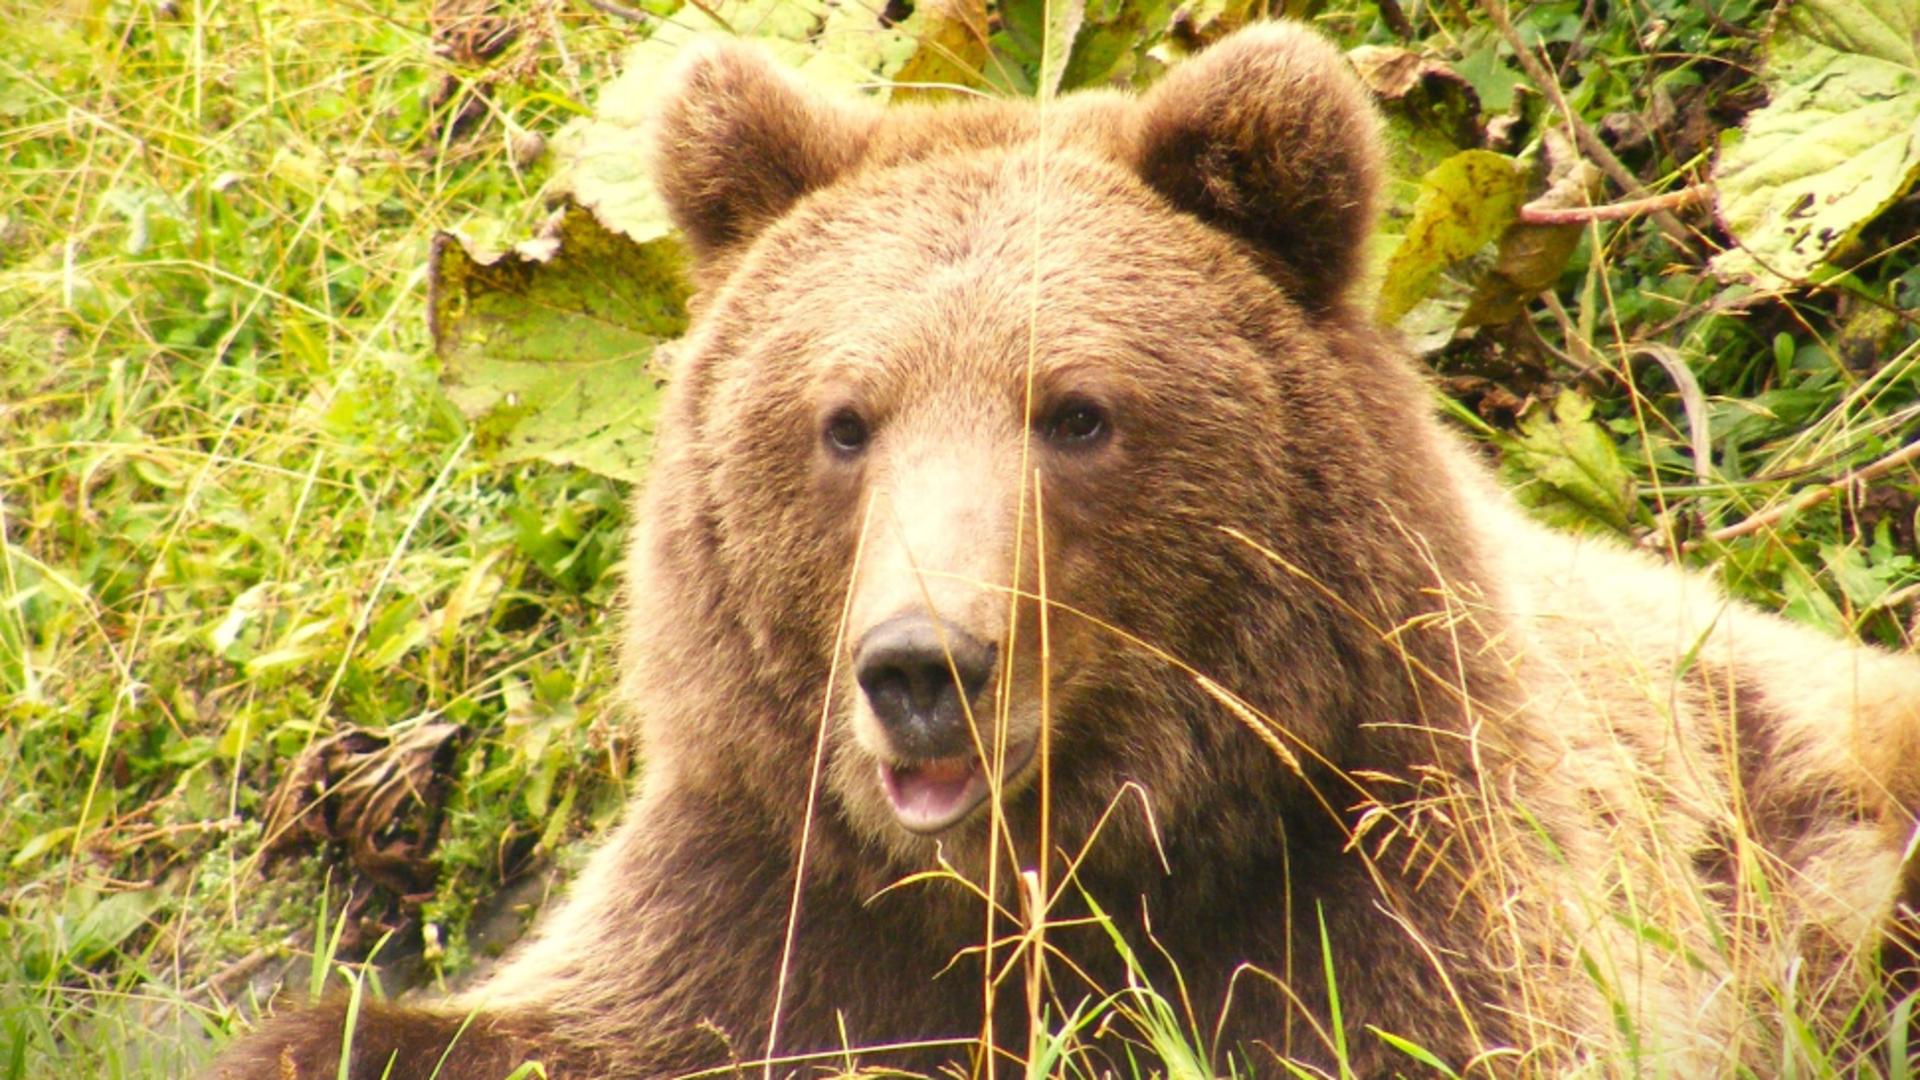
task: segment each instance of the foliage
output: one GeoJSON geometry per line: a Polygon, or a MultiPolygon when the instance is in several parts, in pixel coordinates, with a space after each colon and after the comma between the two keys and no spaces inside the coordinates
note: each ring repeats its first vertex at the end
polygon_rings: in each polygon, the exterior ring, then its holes
{"type": "MultiPolygon", "coordinates": [[[[1261,13],[1305,16],[1349,47],[1384,106],[1394,172],[1374,286],[1383,313],[1422,347],[1455,417],[1491,442],[1525,497],[1564,523],[1621,534],[1668,557],[1715,564],[1738,593],[1823,627],[1910,648],[1919,589],[1920,473],[1896,455],[1920,436],[1920,297],[1912,6],[1903,0],[1666,0],[1406,5],[1387,0],[958,0],[862,6],[825,0],[643,0],[638,21],[562,0],[352,3],[0,3],[0,488],[0,1055],[8,1075],[181,1075],[287,974],[303,993],[381,947],[388,990],[404,983],[408,956],[451,974],[469,963],[469,924],[499,922],[482,902],[618,812],[629,762],[605,711],[612,595],[627,480],[643,472],[654,346],[678,331],[685,284],[639,150],[652,87],[695,33],[759,36],[812,82],[906,100],[1148,86],[1173,62],[1261,13]],[[284,852],[264,824],[285,779],[327,764],[316,748],[393,745],[443,722],[459,729],[433,767],[446,796],[395,825],[432,884],[417,894],[377,885],[343,838],[284,852]],[[1618,217],[1579,211],[1711,182],[1717,194],[1618,217]]],[[[1782,1073],[1832,1071],[1835,1049],[1806,1038],[1782,1047],[1782,1073]]],[[[1163,1013],[1144,996],[1063,1017],[1065,1029],[1101,1024],[1100,1008],[1163,1013]]]]}
{"type": "Polygon", "coordinates": [[[1739,137],[1730,139],[1714,168],[1722,220],[1741,246],[1715,259],[1715,268],[1725,276],[1742,275],[1770,283],[1806,278],[1867,222],[1910,189],[1920,174],[1920,8],[1903,0],[1804,0],[1788,8],[1769,39],[1765,74],[1771,102],[1748,118],[1739,137]]]}
{"type": "Polygon", "coordinates": [[[684,261],[677,241],[667,235],[636,243],[601,226],[589,212],[575,208],[549,223],[547,237],[492,261],[477,261],[445,236],[436,238],[431,266],[434,288],[430,319],[449,397],[477,426],[503,463],[540,459],[630,481],[642,479],[662,375],[651,362],[655,345],[684,329],[684,261]]]}
{"type": "MultiPolygon", "coordinates": [[[[1423,303],[1437,302],[1442,276],[1494,245],[1514,223],[1524,197],[1526,181],[1516,163],[1502,154],[1471,148],[1451,155],[1420,176],[1407,225],[1384,270],[1377,313],[1382,322],[1399,325],[1423,303]]],[[[1459,322],[1458,312],[1439,318],[1440,343],[1444,343],[1459,322]]]]}
{"type": "Polygon", "coordinates": [[[459,952],[474,898],[610,813],[623,786],[619,747],[601,717],[608,679],[605,622],[623,515],[620,488],[588,473],[488,465],[474,454],[475,437],[440,388],[423,317],[425,254],[434,229],[458,227],[483,237],[520,234],[540,180],[513,148],[573,115],[624,35],[553,11],[518,13],[519,36],[488,67],[450,51],[455,35],[411,5],[328,7],[97,3],[7,7],[0,43],[0,705],[0,1071],[0,1075],[184,1076],[231,1020],[315,948],[315,905],[327,894],[343,960],[358,958],[387,934],[396,959],[436,932],[459,952]],[[398,897],[337,859],[340,847],[266,855],[268,803],[308,749],[351,730],[400,734],[448,720],[460,727],[446,771],[456,790],[431,837],[434,881],[425,896],[398,897]],[[544,750],[529,743],[521,716],[551,716],[544,750]]]}

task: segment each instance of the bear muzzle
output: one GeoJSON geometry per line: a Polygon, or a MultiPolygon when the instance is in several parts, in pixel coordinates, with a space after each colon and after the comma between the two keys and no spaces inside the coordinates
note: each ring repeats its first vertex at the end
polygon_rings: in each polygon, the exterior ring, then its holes
{"type": "MultiPolygon", "coordinates": [[[[884,735],[891,759],[881,759],[878,778],[899,823],[912,831],[926,833],[942,831],[965,817],[991,793],[985,761],[993,756],[991,716],[982,716],[984,691],[995,672],[998,649],[951,622],[916,612],[898,615],[875,626],[861,637],[854,654],[854,674],[868,707],[884,735]]],[[[1033,750],[1006,748],[1007,776],[1016,774],[1033,750]]]]}

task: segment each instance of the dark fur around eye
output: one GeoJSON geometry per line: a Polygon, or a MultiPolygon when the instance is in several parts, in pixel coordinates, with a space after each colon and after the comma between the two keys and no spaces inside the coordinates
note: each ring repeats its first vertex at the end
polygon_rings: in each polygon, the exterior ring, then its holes
{"type": "Polygon", "coordinates": [[[1089,399],[1074,397],[1064,401],[1047,414],[1037,426],[1040,434],[1050,443],[1063,449],[1078,450],[1090,449],[1102,443],[1111,435],[1112,423],[1106,411],[1089,399]]]}
{"type": "Polygon", "coordinates": [[[868,423],[852,407],[843,407],[833,412],[827,419],[823,434],[826,445],[835,452],[844,456],[857,455],[865,449],[870,439],[868,423]]]}

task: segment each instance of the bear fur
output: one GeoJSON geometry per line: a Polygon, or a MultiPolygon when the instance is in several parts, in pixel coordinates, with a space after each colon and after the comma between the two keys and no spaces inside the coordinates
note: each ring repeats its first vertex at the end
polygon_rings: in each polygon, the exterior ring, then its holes
{"type": "MultiPolygon", "coordinates": [[[[1920,776],[1920,661],[1824,638],[1729,600],[1709,579],[1603,540],[1558,534],[1527,519],[1432,411],[1409,357],[1352,299],[1382,175],[1373,108],[1337,51],[1308,30],[1273,23],[1246,29],[1175,69],[1148,94],[893,108],[818,96],[740,43],[701,45],[659,107],[655,175],[700,264],[696,318],[677,355],[652,477],[635,505],[622,670],[648,763],[630,811],[535,937],[481,987],[438,1011],[362,1005],[346,1052],[353,1077],[499,1077],[534,1059],[554,1078],[648,1078],[737,1069],[1011,1070],[1035,1045],[1028,1023],[1116,995],[1120,1013],[1080,1040],[1081,1067],[1127,1073],[1143,1052],[1138,985],[1154,986],[1211,1068],[1282,1073],[1276,1058],[1373,1077],[1423,1071],[1375,1031],[1411,1041],[1462,1073],[1719,1075],[1779,1053],[1779,1000],[1864,1056],[1885,1025],[1849,1016],[1899,955],[1920,776]],[[936,638],[952,674],[922,685],[874,660],[876,638],[923,659],[936,638]],[[959,731],[972,739],[962,758],[917,755],[959,731]]],[[[217,1077],[336,1076],[346,1013],[333,1005],[273,1020],[219,1060],[217,1077]]]]}

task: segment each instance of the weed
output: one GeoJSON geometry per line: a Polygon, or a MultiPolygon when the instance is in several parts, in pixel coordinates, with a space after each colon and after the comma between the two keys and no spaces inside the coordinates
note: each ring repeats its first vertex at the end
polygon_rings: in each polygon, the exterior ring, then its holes
{"type": "MultiPolygon", "coordinates": [[[[618,812],[631,762],[606,712],[623,487],[551,464],[497,465],[443,389],[425,321],[426,254],[440,229],[498,248],[532,231],[549,165],[533,151],[588,106],[637,28],[591,7],[534,0],[498,5],[485,24],[433,25],[425,5],[384,0],[7,3],[0,11],[0,532],[0,1076],[186,1074],[281,982],[375,992],[364,962],[381,939],[392,953],[423,952],[431,977],[464,969],[475,905],[618,812]],[[438,720],[454,723],[444,800],[417,836],[395,815],[366,835],[425,867],[424,887],[388,888],[340,862],[353,837],[269,860],[274,793],[330,740],[365,733],[383,746],[438,720]]],[[[1647,220],[1589,222],[1543,299],[1502,322],[1443,334],[1431,360],[1456,417],[1502,449],[1524,498],[1578,526],[1617,531],[1680,560],[1715,563],[1735,593],[1832,631],[1912,648],[1920,602],[1920,476],[1912,453],[1920,426],[1920,215],[1910,195],[1848,241],[1831,275],[1781,290],[1723,283],[1686,249],[1714,230],[1702,212],[1678,238],[1647,220]]],[[[1646,185],[1675,189],[1702,174],[1720,133],[1760,104],[1756,47],[1770,4],[1545,0],[1512,13],[1512,38],[1470,6],[1354,2],[1286,4],[1352,44],[1418,45],[1451,64],[1502,139],[1518,140],[1556,122],[1515,47],[1566,88],[1564,104],[1646,185]]],[[[1047,18],[1010,3],[977,67],[924,65],[926,82],[972,81],[995,93],[1150,80],[1171,57],[1250,12],[1229,4],[1106,4],[1081,29],[1086,47],[1048,57],[1047,18]]],[[[1034,1076],[1087,1071],[1079,1033],[1126,1022],[1161,1070],[1206,1075],[1205,1028],[1144,982],[1100,1001],[1032,1005],[1041,1022],[1027,1065],[1034,1076]]],[[[1780,1075],[1830,1075],[1839,1062],[1813,1026],[1786,1025],[1780,1075]]],[[[1449,1068],[1391,1032],[1375,1032],[1418,1065],[1449,1068]]],[[[1912,998],[1895,1005],[1887,1040],[1904,1045],[1912,998]]],[[[1645,949],[1677,951],[1650,922],[1631,929],[1645,949]]],[[[320,806],[345,776],[319,762],[320,806]]],[[[1324,955],[1329,1000],[1338,1002],[1339,957],[1324,955]]]]}

